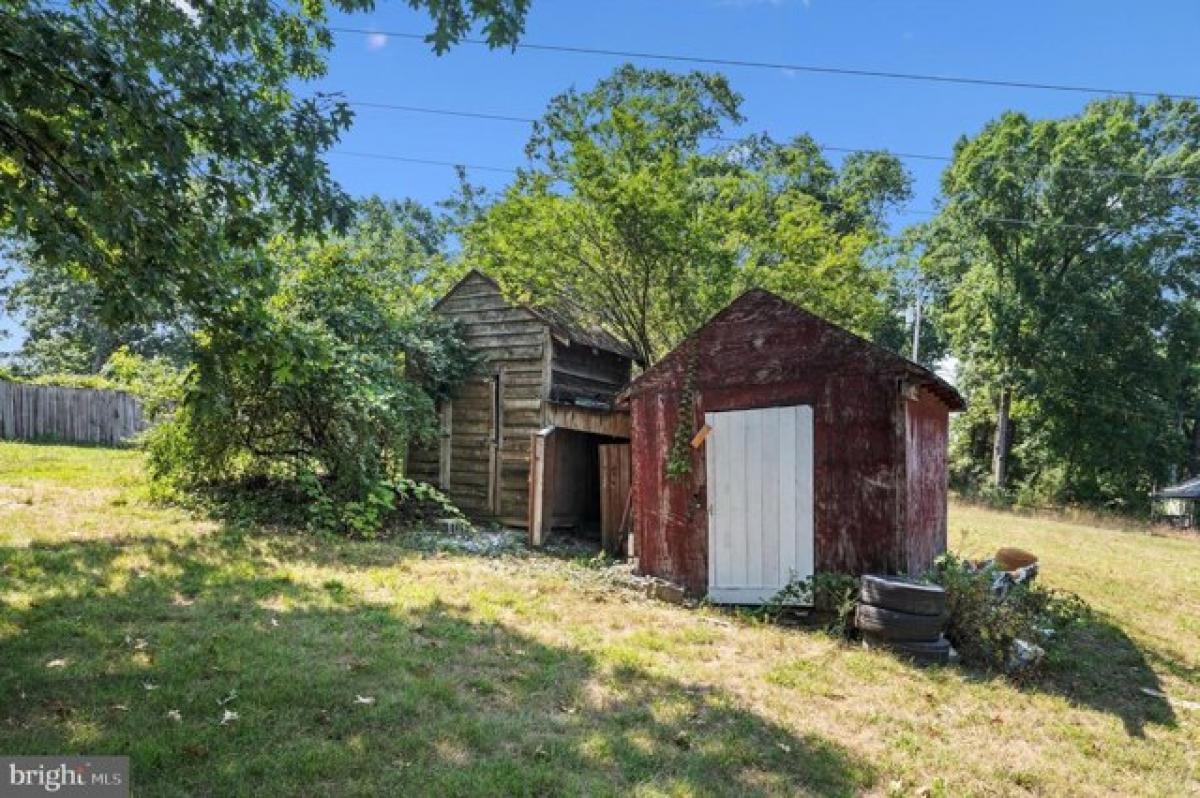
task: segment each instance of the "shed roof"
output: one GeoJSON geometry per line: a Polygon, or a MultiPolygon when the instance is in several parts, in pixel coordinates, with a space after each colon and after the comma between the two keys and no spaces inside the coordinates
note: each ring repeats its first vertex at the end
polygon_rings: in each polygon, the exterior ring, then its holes
{"type": "Polygon", "coordinates": [[[591,347],[632,359],[636,356],[632,348],[601,328],[585,321],[586,315],[582,308],[572,301],[564,297],[547,304],[535,306],[512,301],[506,294],[498,282],[485,273],[473,268],[450,289],[433,307],[438,307],[470,279],[475,278],[485,281],[516,306],[524,309],[547,325],[553,335],[565,342],[591,347]]]}
{"type": "Polygon", "coordinates": [[[1153,494],[1153,498],[1166,499],[1195,499],[1200,500],[1200,475],[1181,483],[1159,490],[1153,494]]]}
{"type": "Polygon", "coordinates": [[[774,304],[787,314],[792,314],[796,317],[814,320],[828,328],[832,335],[839,336],[863,348],[873,356],[889,364],[932,392],[952,411],[960,411],[966,408],[966,402],[955,387],[927,368],[896,353],[863,338],[788,301],[765,289],[755,288],[745,292],[716,314],[690,335],[656,364],[638,376],[622,394],[620,398],[626,398],[651,389],[669,369],[669,362],[682,356],[681,349],[690,341],[702,334],[704,330],[728,314],[736,312],[747,306],[766,301],[774,304]]]}

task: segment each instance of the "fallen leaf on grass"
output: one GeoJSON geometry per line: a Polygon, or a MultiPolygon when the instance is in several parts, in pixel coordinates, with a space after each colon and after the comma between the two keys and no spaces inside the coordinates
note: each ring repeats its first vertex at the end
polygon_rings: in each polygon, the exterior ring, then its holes
{"type": "Polygon", "coordinates": [[[125,712],[130,711],[128,706],[123,704],[113,704],[110,708],[116,711],[125,712]]]}
{"type": "Polygon", "coordinates": [[[68,663],[67,658],[57,658],[59,659],[54,659],[47,662],[45,667],[52,669],[64,668],[68,663]]]}

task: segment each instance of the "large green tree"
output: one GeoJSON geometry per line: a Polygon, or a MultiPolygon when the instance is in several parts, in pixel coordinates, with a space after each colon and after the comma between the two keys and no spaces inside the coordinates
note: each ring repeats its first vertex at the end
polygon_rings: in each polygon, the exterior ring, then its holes
{"type": "Polygon", "coordinates": [[[927,274],[947,300],[941,317],[975,398],[975,424],[991,428],[990,480],[998,488],[1010,486],[1015,452],[1021,483],[1055,499],[1101,502],[1135,502],[1183,461],[1185,420],[1200,417],[1193,386],[1198,350],[1196,315],[1200,286],[1200,113],[1193,102],[1165,100],[1142,105],[1128,98],[1093,102],[1075,117],[1036,121],[1016,112],[1003,115],[974,138],[961,140],[943,177],[944,209],[932,227],[925,262],[927,274]]]}
{"type": "Polygon", "coordinates": [[[653,361],[742,290],[757,285],[772,289],[860,332],[871,333],[885,318],[888,275],[867,256],[882,236],[882,216],[888,205],[908,195],[908,178],[894,158],[879,154],[851,156],[836,170],[807,136],[781,144],[764,137],[722,141],[723,129],[741,121],[739,97],[721,75],[644,70],[626,65],[588,91],[569,91],[553,99],[526,147],[532,164],[464,233],[465,262],[483,265],[512,293],[535,303],[569,297],[632,346],[643,364],[653,361]]]}
{"type": "MultiPolygon", "coordinates": [[[[352,120],[347,106],[338,96],[305,95],[303,83],[322,76],[332,37],[326,22],[329,11],[366,11],[374,0],[88,0],[11,0],[0,5],[0,234],[22,240],[31,256],[95,285],[98,312],[105,320],[122,322],[167,316],[182,308],[203,319],[240,305],[264,266],[254,251],[282,224],[296,233],[315,232],[346,221],[346,200],[320,157],[352,120]]],[[[408,5],[428,11],[435,24],[428,41],[442,51],[480,23],[492,45],[512,44],[520,32],[528,0],[408,0],[408,5]]]]}

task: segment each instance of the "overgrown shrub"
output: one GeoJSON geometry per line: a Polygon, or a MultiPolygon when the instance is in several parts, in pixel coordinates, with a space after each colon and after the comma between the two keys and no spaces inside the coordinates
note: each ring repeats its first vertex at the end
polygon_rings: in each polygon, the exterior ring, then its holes
{"type": "Polygon", "coordinates": [[[310,526],[362,537],[374,536],[397,507],[402,464],[409,444],[436,435],[434,405],[476,366],[456,328],[446,321],[416,312],[402,293],[405,282],[393,261],[338,241],[328,244],[288,248],[279,254],[279,287],[264,304],[197,336],[196,363],[174,417],[149,435],[151,473],[169,489],[192,491],[239,484],[287,482],[299,495],[310,526]]]}
{"type": "Polygon", "coordinates": [[[946,634],[966,664],[997,670],[1005,670],[1017,639],[1047,647],[1053,644],[1056,632],[1087,615],[1087,605],[1076,596],[1046,588],[1035,583],[1012,584],[1002,595],[993,589],[999,572],[993,565],[977,568],[951,552],[940,556],[930,577],[946,589],[949,617],[946,634]]]}
{"type": "Polygon", "coordinates": [[[831,634],[841,637],[849,636],[853,629],[853,619],[859,596],[860,580],[850,575],[838,573],[818,573],[802,579],[794,578],[783,588],[762,605],[761,611],[767,617],[774,619],[789,609],[797,607],[811,607],[814,615],[827,621],[825,628],[831,634]]]}

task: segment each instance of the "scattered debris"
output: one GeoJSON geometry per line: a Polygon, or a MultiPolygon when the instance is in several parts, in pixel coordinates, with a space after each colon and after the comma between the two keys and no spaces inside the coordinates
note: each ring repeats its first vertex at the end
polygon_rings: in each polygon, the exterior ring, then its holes
{"type": "Polygon", "coordinates": [[[225,726],[239,719],[239,713],[226,709],[219,723],[219,725],[225,726]]]}
{"type": "Polygon", "coordinates": [[[500,527],[476,528],[466,522],[455,519],[445,519],[440,522],[440,528],[428,528],[413,532],[406,542],[418,549],[433,552],[450,552],[492,557],[497,557],[507,554],[523,555],[527,553],[524,533],[518,530],[500,527]]]}
{"type": "Polygon", "coordinates": [[[230,703],[235,700],[238,696],[236,690],[231,690],[229,694],[223,698],[217,700],[218,706],[224,706],[230,703]]]}
{"type": "Polygon", "coordinates": [[[181,712],[177,709],[170,709],[166,714],[167,718],[172,721],[178,723],[182,722],[182,716],[181,712]]]}
{"type": "Polygon", "coordinates": [[[113,711],[125,712],[130,711],[128,706],[124,704],[115,704],[110,707],[113,711]]]}
{"type": "Polygon", "coordinates": [[[1191,710],[1200,710],[1200,702],[1173,698],[1159,690],[1144,687],[1139,690],[1149,696],[1162,699],[1175,708],[1191,710]]]}
{"type": "Polygon", "coordinates": [[[1039,665],[1045,656],[1045,650],[1037,645],[1021,639],[1014,639],[1005,668],[1010,675],[1026,671],[1039,665]]]}
{"type": "Polygon", "coordinates": [[[277,617],[273,616],[269,620],[269,622],[272,627],[279,627],[279,621],[277,617]]]}
{"type": "Polygon", "coordinates": [[[365,705],[373,705],[376,700],[374,696],[364,696],[356,694],[355,703],[365,705]]]}
{"type": "Polygon", "coordinates": [[[1011,547],[1002,547],[996,553],[993,559],[995,566],[1001,571],[1018,571],[1038,562],[1037,556],[1025,550],[1011,547]]]}
{"type": "Polygon", "coordinates": [[[58,669],[66,667],[69,661],[65,658],[57,658],[47,662],[45,667],[51,669],[58,669]]]}
{"type": "Polygon", "coordinates": [[[146,691],[153,691],[159,689],[159,685],[155,683],[151,682],[144,682],[142,685],[146,691]]]}
{"type": "Polygon", "coordinates": [[[646,592],[649,597],[670,603],[680,605],[684,603],[687,597],[686,592],[683,587],[659,578],[648,578],[646,585],[646,592]]]}

